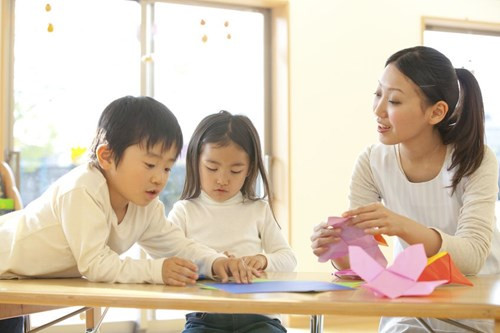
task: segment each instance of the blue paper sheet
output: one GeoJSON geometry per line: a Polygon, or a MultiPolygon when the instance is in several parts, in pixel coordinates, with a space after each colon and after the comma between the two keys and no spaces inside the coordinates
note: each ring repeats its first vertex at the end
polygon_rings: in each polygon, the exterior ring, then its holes
{"type": "Polygon", "coordinates": [[[316,292],[338,290],[352,290],[353,288],[333,283],[317,281],[262,281],[258,282],[254,282],[249,284],[227,283],[204,283],[205,286],[219,289],[227,292],[240,294],[241,293],[261,293],[284,292],[316,292]]]}

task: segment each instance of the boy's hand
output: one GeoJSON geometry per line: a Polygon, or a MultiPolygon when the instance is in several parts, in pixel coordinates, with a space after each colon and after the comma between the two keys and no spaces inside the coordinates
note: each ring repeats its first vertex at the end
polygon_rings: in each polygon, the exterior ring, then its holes
{"type": "Polygon", "coordinates": [[[166,285],[179,286],[186,286],[186,284],[195,284],[198,277],[197,266],[191,261],[175,257],[172,257],[164,260],[162,268],[162,275],[163,281],[166,285]]]}
{"type": "Polygon", "coordinates": [[[240,283],[247,283],[251,282],[254,276],[259,278],[260,273],[257,269],[247,266],[242,258],[217,258],[213,263],[212,267],[212,271],[213,275],[218,276],[223,283],[228,282],[229,276],[233,276],[235,282],[240,283]]]}
{"type": "Polygon", "coordinates": [[[264,255],[260,254],[259,254],[252,256],[248,256],[242,257],[242,258],[247,266],[251,268],[255,268],[257,270],[264,270],[267,266],[267,259],[264,255]]]}

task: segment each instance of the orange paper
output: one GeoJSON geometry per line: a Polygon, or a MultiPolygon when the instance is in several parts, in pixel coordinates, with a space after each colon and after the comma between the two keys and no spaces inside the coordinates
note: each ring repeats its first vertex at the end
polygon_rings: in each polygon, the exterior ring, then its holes
{"type": "Polygon", "coordinates": [[[385,239],[381,234],[375,234],[374,237],[378,244],[381,245],[388,246],[388,244],[385,239]]]}
{"type": "Polygon", "coordinates": [[[417,281],[421,281],[448,280],[448,283],[452,283],[461,284],[472,286],[472,282],[465,277],[459,270],[455,265],[452,260],[450,255],[446,252],[441,252],[428,259],[429,260],[426,267],[417,281]]]}

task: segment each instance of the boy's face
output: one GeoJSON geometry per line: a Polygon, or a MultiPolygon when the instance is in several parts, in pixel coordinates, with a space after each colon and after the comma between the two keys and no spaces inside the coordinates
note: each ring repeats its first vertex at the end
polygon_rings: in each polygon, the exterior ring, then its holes
{"type": "Polygon", "coordinates": [[[202,148],[200,156],[199,165],[200,181],[202,190],[208,194],[212,199],[218,202],[222,202],[231,198],[238,193],[241,189],[249,172],[249,156],[242,148],[233,143],[222,147],[215,144],[206,143],[202,148]]]}
{"type": "Polygon", "coordinates": [[[167,183],[172,168],[176,159],[177,148],[173,145],[168,151],[162,151],[162,146],[160,143],[147,150],[145,146],[137,144],[130,146],[124,151],[118,167],[112,158],[108,160],[110,165],[105,170],[105,174],[108,184],[110,195],[111,203],[115,212],[122,212],[130,202],[140,206],[146,206],[158,196],[167,183]]]}

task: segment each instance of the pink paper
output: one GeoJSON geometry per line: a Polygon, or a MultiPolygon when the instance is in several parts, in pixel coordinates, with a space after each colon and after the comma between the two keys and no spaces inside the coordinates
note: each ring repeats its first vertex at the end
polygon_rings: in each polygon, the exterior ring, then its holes
{"type": "Polygon", "coordinates": [[[340,241],[336,243],[330,244],[328,251],[326,252],[318,258],[319,262],[325,262],[331,259],[347,256],[348,254],[348,248],[350,245],[354,246],[358,246],[362,248],[382,266],[386,266],[387,262],[382,252],[379,247],[377,242],[372,235],[365,234],[363,230],[347,224],[350,218],[333,217],[329,217],[327,223],[330,226],[341,229],[340,241]]]}
{"type": "Polygon", "coordinates": [[[416,244],[406,248],[395,260],[392,266],[386,268],[381,265],[360,247],[356,246],[349,246],[349,256],[351,269],[367,282],[361,286],[375,293],[374,294],[391,298],[396,298],[402,296],[411,296],[428,295],[438,286],[446,283],[448,280],[441,280],[421,282],[417,280],[427,264],[427,260],[424,248],[422,244],[416,244]]]}

